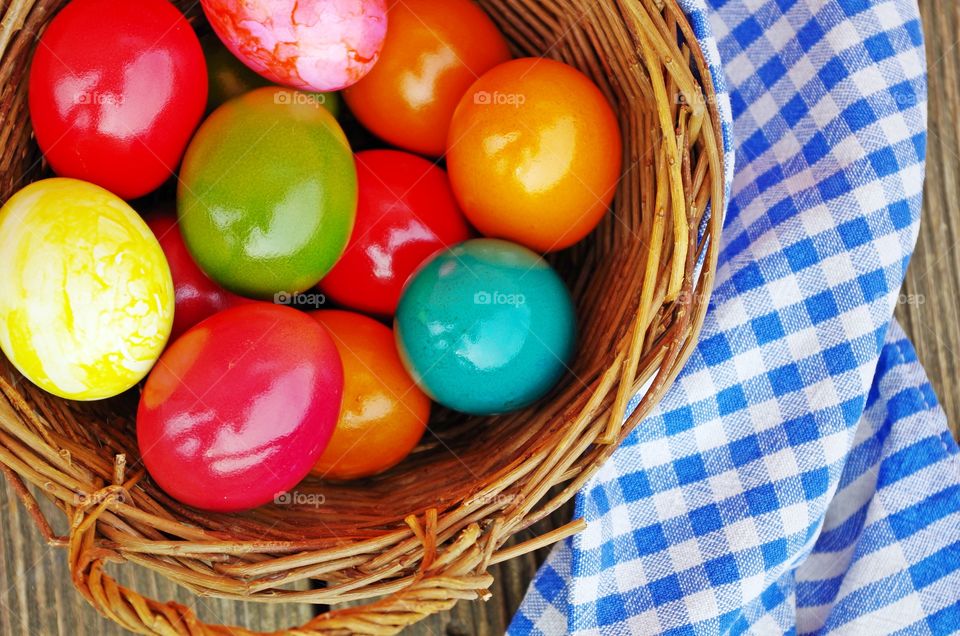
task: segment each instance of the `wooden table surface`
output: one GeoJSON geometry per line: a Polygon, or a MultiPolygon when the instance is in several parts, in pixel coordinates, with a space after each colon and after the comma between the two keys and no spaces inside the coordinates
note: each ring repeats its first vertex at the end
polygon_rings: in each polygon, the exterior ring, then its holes
{"type": "MultiPolygon", "coordinates": [[[[954,382],[958,376],[960,339],[960,170],[960,2],[953,0],[920,0],[926,35],[929,76],[929,132],[924,213],[917,248],[911,264],[896,315],[915,344],[955,432],[960,421],[960,390],[954,382]]],[[[105,636],[122,633],[120,629],[97,615],[71,588],[64,551],[46,546],[6,484],[0,490],[0,634],[6,636],[105,636]]],[[[502,634],[545,551],[492,568],[496,581],[491,602],[462,603],[451,612],[428,619],[405,633],[458,636],[502,634]]],[[[161,600],[174,598],[197,609],[203,619],[261,630],[277,630],[307,621],[313,609],[309,606],[277,607],[196,598],[155,576],[130,565],[112,570],[121,581],[161,600]]],[[[558,523],[565,517],[561,512],[553,522],[558,523]]]]}

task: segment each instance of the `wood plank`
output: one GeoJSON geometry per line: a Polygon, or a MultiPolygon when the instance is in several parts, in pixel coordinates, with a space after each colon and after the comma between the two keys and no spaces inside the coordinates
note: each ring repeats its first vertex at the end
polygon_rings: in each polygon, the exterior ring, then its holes
{"type": "Polygon", "coordinates": [[[960,54],[958,39],[960,32],[960,2],[945,2],[941,0],[919,0],[925,30],[929,81],[929,131],[923,216],[916,250],[908,272],[896,315],[916,347],[919,359],[925,367],[955,435],[960,437],[960,394],[956,382],[960,368],[957,357],[960,352],[960,217],[958,210],[960,191],[960,54]]]}
{"type": "MultiPolygon", "coordinates": [[[[0,534],[0,633],[4,636],[118,636],[128,633],[100,616],[75,590],[70,581],[66,550],[47,546],[6,480],[0,478],[0,516],[2,523],[0,534]]],[[[240,603],[197,597],[157,575],[131,564],[107,566],[111,575],[123,584],[158,600],[175,600],[196,610],[203,621],[242,625],[262,630],[277,630],[301,624],[311,619],[313,608],[307,605],[267,605],[252,603],[240,603]]],[[[48,502],[40,502],[51,521],[57,520],[53,530],[62,535],[67,529],[66,519],[48,502]]]]}
{"type": "MultiPolygon", "coordinates": [[[[76,636],[119,636],[127,632],[100,616],[83,600],[70,583],[65,550],[47,546],[7,483],[0,491],[0,516],[3,520],[3,530],[0,534],[0,597],[0,634],[7,636],[43,636],[61,634],[76,636]]],[[[460,603],[452,611],[434,616],[409,629],[404,633],[455,636],[498,636],[504,632],[526,591],[526,587],[549,550],[544,549],[490,568],[496,580],[492,588],[493,598],[487,602],[460,603]]],[[[309,605],[270,605],[202,599],[150,572],[130,564],[108,566],[110,573],[122,583],[156,599],[177,601],[195,609],[203,620],[223,624],[240,625],[261,631],[271,631],[302,624],[312,616],[314,608],[309,605]]],[[[512,542],[530,539],[569,520],[570,506],[515,538],[512,542]]],[[[40,502],[52,521],[56,521],[53,531],[63,534],[67,523],[49,503],[40,502]]]]}

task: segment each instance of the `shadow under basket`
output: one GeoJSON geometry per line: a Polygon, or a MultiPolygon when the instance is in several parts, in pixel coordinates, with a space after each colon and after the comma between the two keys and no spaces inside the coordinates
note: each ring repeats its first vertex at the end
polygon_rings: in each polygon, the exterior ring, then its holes
{"type": "MultiPolygon", "coordinates": [[[[701,49],[675,0],[480,0],[520,56],[548,56],[574,65],[594,80],[617,111],[624,138],[624,172],[611,213],[588,239],[551,259],[574,293],[580,326],[579,353],[571,373],[548,398],[523,411],[488,419],[440,412],[414,454],[389,472],[360,482],[339,485],[310,478],[296,488],[305,505],[271,505],[233,516],[200,512],[172,501],[150,479],[139,460],[134,421],[136,394],[100,403],[73,403],[42,393],[0,358],[0,467],[48,541],[67,548],[73,584],[99,612],[131,631],[148,634],[252,634],[244,628],[205,625],[185,606],[152,600],[118,584],[103,569],[105,559],[147,567],[201,595],[249,601],[326,603],[335,607],[297,630],[298,634],[391,634],[462,599],[489,598],[490,566],[574,534],[585,526],[578,520],[535,539],[504,547],[509,538],[549,515],[575,494],[666,391],[694,346],[707,306],[716,264],[720,228],[725,207],[721,137],[713,86],[701,49]],[[50,498],[70,521],[69,537],[56,537],[32,493],[50,498]],[[291,584],[311,580],[324,582],[320,589],[292,590],[291,584]],[[625,420],[629,400],[641,391],[644,398],[625,420]]],[[[29,126],[26,77],[37,37],[65,0],[0,0],[0,201],[45,172],[29,126]]],[[[195,2],[178,2],[199,27],[204,19],[195,2]]]]}

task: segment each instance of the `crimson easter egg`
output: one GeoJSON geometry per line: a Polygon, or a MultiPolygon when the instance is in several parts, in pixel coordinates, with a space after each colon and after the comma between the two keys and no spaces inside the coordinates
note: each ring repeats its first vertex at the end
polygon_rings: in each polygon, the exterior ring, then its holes
{"type": "Polygon", "coordinates": [[[291,308],[264,303],[253,303],[221,312],[195,326],[166,350],[144,386],[137,416],[137,436],[141,456],[152,478],[165,492],[181,502],[202,509],[226,512],[249,509],[269,502],[301,481],[311,470],[331,438],[340,410],[344,383],[343,370],[337,349],[326,329],[310,317],[291,308]]]}
{"type": "Polygon", "coordinates": [[[429,161],[408,153],[390,150],[373,150],[355,153],[359,196],[355,226],[345,253],[331,271],[321,282],[321,290],[338,303],[363,312],[386,316],[394,314],[404,284],[418,266],[438,250],[468,239],[470,230],[456,203],[446,173],[429,161]]]}
{"type": "Polygon", "coordinates": [[[386,1],[380,0],[207,0],[201,0],[206,15],[215,32],[233,53],[250,68],[276,83],[311,92],[339,90],[356,82],[369,72],[380,56],[387,28],[386,1]]]}
{"type": "Polygon", "coordinates": [[[147,215],[144,220],[153,232],[165,254],[173,278],[175,293],[175,312],[170,340],[175,340],[189,328],[220,311],[238,304],[252,302],[222,288],[205,275],[193,259],[185,245],[174,212],[157,212],[147,215]]]}
{"type": "Polygon", "coordinates": [[[53,19],[40,39],[32,62],[29,81],[29,109],[38,144],[57,175],[91,181],[126,199],[141,197],[159,187],[175,172],[188,142],[204,112],[207,96],[207,75],[203,53],[197,37],[184,17],[168,0],[73,0],[53,19]]]}

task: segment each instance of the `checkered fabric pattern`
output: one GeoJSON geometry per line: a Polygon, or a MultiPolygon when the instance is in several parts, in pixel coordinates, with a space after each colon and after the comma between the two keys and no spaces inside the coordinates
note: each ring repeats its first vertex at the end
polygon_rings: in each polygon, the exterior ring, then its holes
{"type": "Polygon", "coordinates": [[[537,576],[510,628],[510,634],[697,634],[742,633],[946,634],[960,631],[960,455],[910,343],[891,318],[918,228],[925,152],[926,84],[921,26],[913,0],[707,0],[686,0],[683,4],[712,63],[725,73],[735,163],[716,288],[700,343],[674,387],[577,497],[577,513],[590,523],[583,533],[557,546],[537,576]]]}

